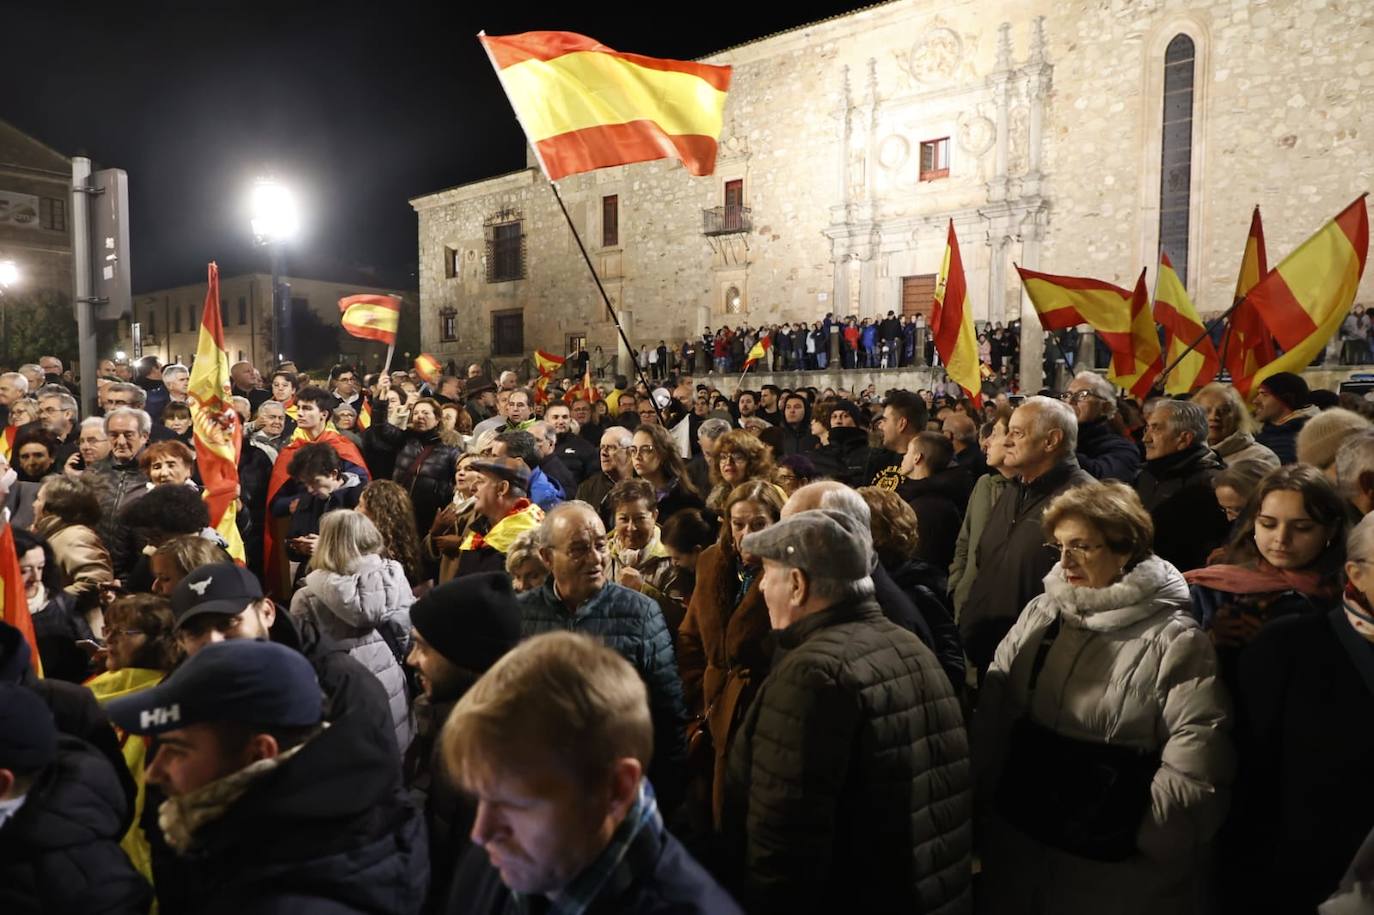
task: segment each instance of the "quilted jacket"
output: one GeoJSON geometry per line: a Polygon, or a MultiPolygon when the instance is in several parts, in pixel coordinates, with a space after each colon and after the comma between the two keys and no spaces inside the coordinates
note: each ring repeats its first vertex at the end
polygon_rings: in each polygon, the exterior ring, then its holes
{"type": "Polygon", "coordinates": [[[370,430],[385,444],[398,450],[392,479],[405,488],[412,498],[418,531],[427,531],[437,513],[452,500],[457,457],[460,449],[442,442],[437,429],[421,432],[411,429],[402,429],[389,423],[385,398],[374,401],[375,414],[370,430]]]}
{"type": "Polygon", "coordinates": [[[595,636],[629,660],[647,684],[654,734],[654,755],[649,774],[662,803],[679,798],[685,753],[684,733],[686,718],[682,684],[679,677],[672,637],[658,604],[648,596],[609,582],[594,596],[571,613],[556,594],[552,575],[541,588],[519,594],[523,634],[526,638],[546,632],[568,630],[595,636]]]}
{"type": "Polygon", "coordinates": [[[1174,566],[1153,555],[1140,563],[1119,582],[1101,589],[1071,587],[1057,564],[1045,580],[1045,593],[1032,600],[996,651],[981,693],[974,730],[982,835],[984,890],[980,897],[988,912],[1188,913],[1202,911],[1208,844],[1224,818],[1235,764],[1230,729],[1230,703],[1210,641],[1191,616],[1188,586],[1174,566]],[[1137,836],[1138,854],[1121,862],[1093,862],[1032,841],[987,810],[1005,759],[1007,738],[1014,721],[1026,713],[1027,683],[1042,636],[1057,616],[1062,629],[1046,656],[1028,714],[1034,722],[1071,738],[1160,751],[1162,759],[1151,786],[1152,803],[1137,836]]]}
{"type": "Polygon", "coordinates": [[[916,636],[884,618],[872,599],[838,604],[777,632],[778,654],[742,724],[729,757],[722,827],[741,872],[738,895],[750,913],[963,913],[971,907],[972,794],[968,745],[960,706],[936,657],[916,636]]]}
{"type": "Polygon", "coordinates": [[[357,561],[351,574],[343,575],[316,569],[306,575],[302,586],[293,597],[289,611],[296,617],[312,617],[325,637],[335,642],[377,677],[387,692],[399,750],[404,753],[413,735],[405,673],[380,630],[385,625],[405,655],[410,630],[409,609],[415,599],[400,563],[369,554],[357,561]]]}

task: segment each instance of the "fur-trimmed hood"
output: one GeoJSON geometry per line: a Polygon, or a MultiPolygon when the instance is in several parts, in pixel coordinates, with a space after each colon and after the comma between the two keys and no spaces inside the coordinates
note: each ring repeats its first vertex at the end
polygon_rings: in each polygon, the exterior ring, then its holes
{"type": "Polygon", "coordinates": [[[1168,562],[1152,554],[1132,568],[1121,580],[1102,588],[1075,587],[1065,579],[1061,563],[1057,563],[1045,578],[1045,602],[1054,607],[1068,624],[1099,632],[1111,631],[1135,624],[1160,614],[1186,610],[1190,605],[1190,592],[1181,572],[1168,562]]]}

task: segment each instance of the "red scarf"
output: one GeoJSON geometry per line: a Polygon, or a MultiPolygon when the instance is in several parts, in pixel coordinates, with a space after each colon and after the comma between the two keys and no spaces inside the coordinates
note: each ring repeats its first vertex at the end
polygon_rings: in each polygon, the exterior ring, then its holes
{"type": "Polygon", "coordinates": [[[1246,565],[1218,564],[1186,572],[1184,576],[1187,582],[1231,594],[1246,595],[1296,591],[1306,596],[1329,599],[1339,594],[1338,587],[1320,573],[1312,571],[1281,570],[1259,558],[1253,567],[1246,565]]]}

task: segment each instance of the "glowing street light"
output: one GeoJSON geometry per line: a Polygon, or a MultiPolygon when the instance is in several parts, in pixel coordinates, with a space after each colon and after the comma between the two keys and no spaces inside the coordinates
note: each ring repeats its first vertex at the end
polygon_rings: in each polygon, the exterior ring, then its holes
{"type": "Polygon", "coordinates": [[[114,355],[116,361],[121,363],[127,361],[127,353],[122,350],[117,350],[114,355]]]}
{"type": "Polygon", "coordinates": [[[259,179],[254,185],[251,194],[251,228],[256,245],[268,247],[271,261],[271,297],[272,309],[271,332],[271,352],[277,355],[277,364],[291,349],[289,318],[284,312],[286,303],[281,293],[280,275],[285,244],[295,236],[299,229],[299,215],[294,195],[288,188],[272,179],[259,179]]]}
{"type": "Polygon", "coordinates": [[[18,281],[20,276],[18,268],[14,261],[10,260],[0,261],[0,287],[9,287],[15,285],[18,281]]]}

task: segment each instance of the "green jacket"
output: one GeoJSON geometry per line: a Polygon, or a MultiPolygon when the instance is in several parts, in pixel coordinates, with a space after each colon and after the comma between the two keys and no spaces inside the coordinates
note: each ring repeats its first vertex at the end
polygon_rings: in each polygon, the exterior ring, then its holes
{"type": "Polygon", "coordinates": [[[996,502],[1010,480],[997,471],[992,471],[979,477],[971,494],[956,543],[955,554],[950,569],[948,583],[957,621],[967,599],[978,570],[976,554],[970,547],[978,543],[996,502]]]}

